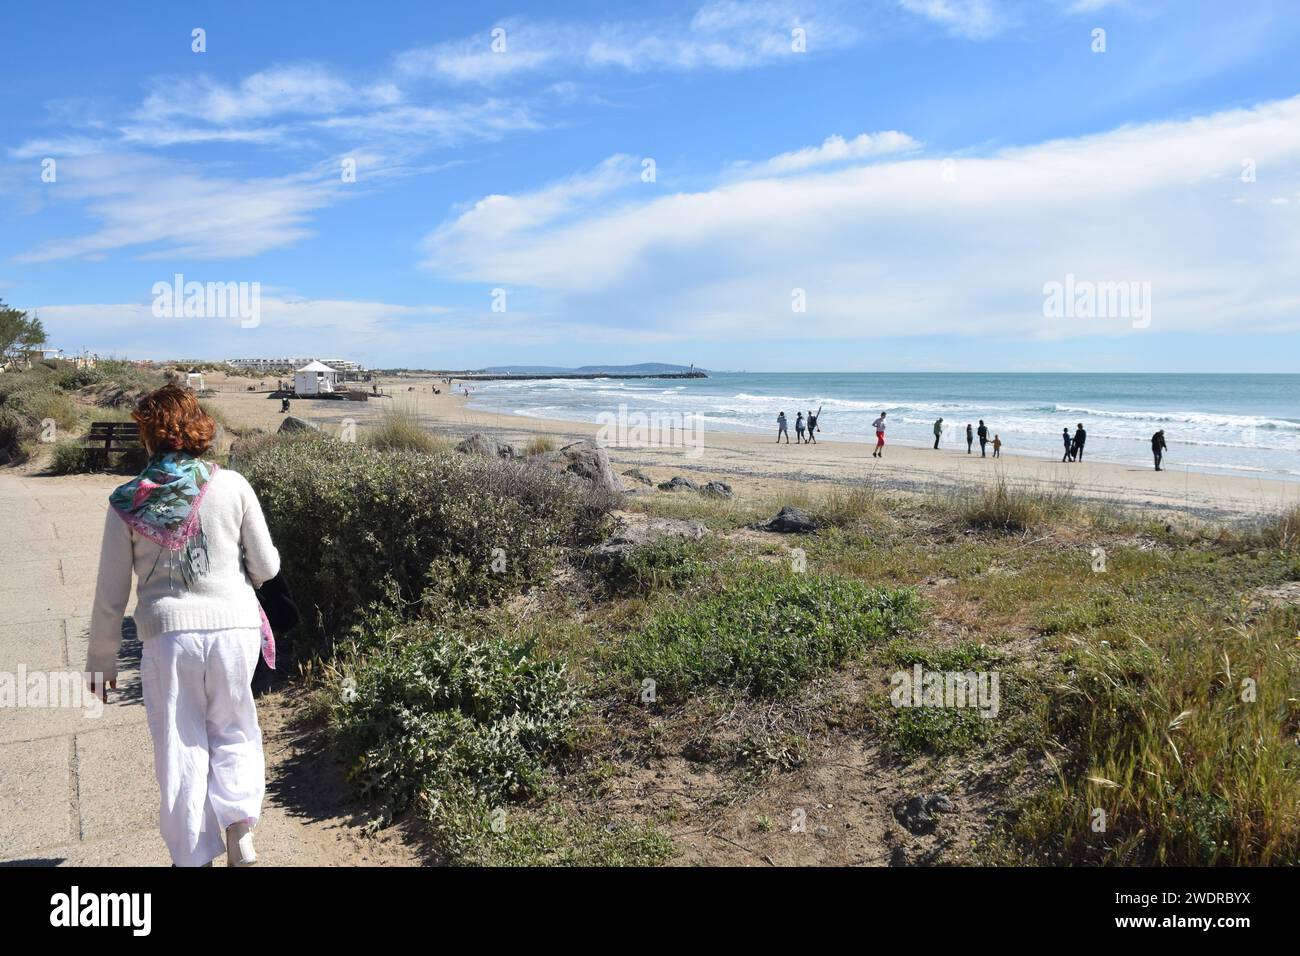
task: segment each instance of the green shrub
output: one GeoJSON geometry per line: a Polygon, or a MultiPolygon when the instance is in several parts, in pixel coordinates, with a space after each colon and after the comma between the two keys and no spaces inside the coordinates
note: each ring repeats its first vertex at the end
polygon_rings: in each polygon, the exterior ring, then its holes
{"type": "Polygon", "coordinates": [[[655,680],[657,699],[678,701],[700,687],[719,686],[763,696],[785,695],[822,670],[838,666],[873,645],[911,630],[919,621],[918,601],[911,590],[874,589],[848,578],[804,575],[782,576],[770,573],[747,577],[724,586],[720,594],[683,608],[672,607],[658,614],[644,631],[631,638],[617,654],[616,666],[636,688],[647,678],[655,680]]]}
{"type": "Polygon", "coordinates": [[[557,446],[555,440],[549,436],[539,436],[532,437],[525,447],[524,452],[526,456],[549,453],[555,450],[557,446]]]}
{"type": "Polygon", "coordinates": [[[658,590],[678,591],[713,574],[716,570],[724,547],[717,538],[707,537],[697,541],[668,538],[637,548],[625,560],[613,563],[603,569],[603,578],[616,590],[632,593],[648,593],[658,590]]]}
{"type": "Polygon", "coordinates": [[[7,408],[0,407],[0,456],[8,456],[15,453],[23,433],[23,423],[15,412],[7,408]]]}
{"type": "Polygon", "coordinates": [[[60,475],[83,473],[94,470],[92,460],[81,442],[76,439],[64,439],[55,444],[52,451],[49,468],[52,473],[60,475]]]}
{"type": "Polygon", "coordinates": [[[54,382],[57,387],[65,391],[74,391],[80,388],[102,382],[105,377],[103,370],[98,368],[82,367],[73,367],[60,370],[54,378],[54,382]]]}
{"type": "Polygon", "coordinates": [[[410,452],[382,452],[316,435],[242,444],[236,456],[238,467],[257,491],[295,596],[304,613],[303,636],[319,649],[364,619],[369,605],[390,597],[413,613],[419,605],[484,604],[544,577],[565,547],[585,545],[598,538],[613,500],[565,477],[518,463],[459,455],[431,457],[410,452]]]}
{"type": "Polygon", "coordinates": [[[460,860],[493,835],[490,816],[495,809],[538,792],[545,757],[564,740],[579,702],[561,664],[536,658],[532,645],[494,636],[475,640],[422,622],[383,636],[380,648],[339,682],[329,722],[352,779],[362,796],[380,801],[384,818],[415,807],[426,819],[437,848],[451,861],[460,860]]]}

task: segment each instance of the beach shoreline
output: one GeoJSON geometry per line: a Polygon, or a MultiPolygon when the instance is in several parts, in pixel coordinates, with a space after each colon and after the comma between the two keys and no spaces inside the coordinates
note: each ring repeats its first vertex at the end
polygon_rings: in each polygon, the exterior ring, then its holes
{"type": "MultiPolygon", "coordinates": [[[[700,433],[699,447],[606,447],[617,472],[638,467],[657,484],[678,473],[694,479],[726,481],[743,496],[777,497],[813,487],[864,486],[901,494],[952,494],[997,481],[1072,494],[1086,501],[1162,516],[1209,522],[1251,520],[1300,504],[1300,483],[1269,478],[1222,475],[1181,469],[1171,461],[1163,472],[1101,461],[1066,462],[1006,453],[994,460],[964,451],[887,444],[885,458],[874,459],[871,444],[827,438],[823,429],[816,444],[775,443],[772,438],[737,432],[707,431],[700,433]]],[[[362,402],[302,399],[292,402],[292,414],[334,430],[354,421],[360,438],[367,427],[379,424],[390,408],[412,414],[429,432],[457,440],[479,431],[520,446],[538,435],[550,435],[560,443],[597,438],[598,424],[508,414],[471,408],[472,398],[447,387],[438,375],[378,379],[385,396],[362,402]]],[[[246,390],[248,379],[208,376],[217,393],[209,400],[235,427],[279,428],[279,401],[246,390]]]]}

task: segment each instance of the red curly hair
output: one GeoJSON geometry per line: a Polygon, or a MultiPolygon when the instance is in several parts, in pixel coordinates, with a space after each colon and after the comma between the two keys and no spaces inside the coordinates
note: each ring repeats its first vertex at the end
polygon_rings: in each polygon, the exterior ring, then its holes
{"type": "Polygon", "coordinates": [[[153,452],[182,451],[198,457],[210,449],[216,432],[216,423],[203,409],[192,391],[175,383],[170,383],[140,398],[131,416],[139,425],[142,439],[153,452]]]}

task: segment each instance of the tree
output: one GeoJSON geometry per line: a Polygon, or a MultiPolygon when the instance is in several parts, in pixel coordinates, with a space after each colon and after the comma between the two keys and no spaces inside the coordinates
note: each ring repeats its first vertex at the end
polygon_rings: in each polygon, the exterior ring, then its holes
{"type": "Polygon", "coordinates": [[[0,356],[7,360],[17,359],[25,353],[42,345],[47,341],[47,334],[39,318],[20,309],[9,307],[0,299],[0,356]]]}

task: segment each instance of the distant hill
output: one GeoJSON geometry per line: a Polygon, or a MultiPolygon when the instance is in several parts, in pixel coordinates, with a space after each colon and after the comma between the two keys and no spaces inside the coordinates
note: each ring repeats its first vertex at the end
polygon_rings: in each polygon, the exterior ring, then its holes
{"type": "MultiPolygon", "coordinates": [[[[486,368],[480,371],[495,374],[584,374],[593,375],[639,374],[648,375],[689,372],[693,369],[689,366],[663,363],[641,363],[633,365],[591,365],[574,368],[569,368],[554,366],[498,366],[486,368]]],[[[699,372],[705,369],[694,369],[699,372]]]]}

